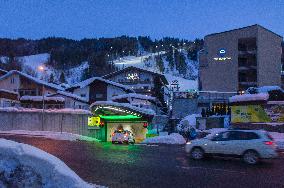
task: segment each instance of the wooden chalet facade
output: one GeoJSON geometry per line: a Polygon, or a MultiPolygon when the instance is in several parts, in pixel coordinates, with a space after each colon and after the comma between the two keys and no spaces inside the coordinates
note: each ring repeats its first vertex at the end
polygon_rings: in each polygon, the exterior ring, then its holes
{"type": "Polygon", "coordinates": [[[19,71],[14,70],[10,71],[6,74],[0,77],[0,88],[3,89],[18,92],[20,96],[26,96],[24,95],[31,96],[41,96],[44,89],[45,96],[46,95],[55,93],[59,90],[63,90],[64,89],[55,84],[45,82],[36,78],[21,72],[19,71]]]}
{"type": "Polygon", "coordinates": [[[161,74],[150,71],[135,67],[131,66],[126,68],[103,76],[104,79],[108,79],[113,81],[130,87],[133,88],[136,93],[153,96],[156,96],[156,92],[154,90],[155,84],[157,84],[161,87],[169,84],[165,76],[161,74]]]}
{"type": "Polygon", "coordinates": [[[84,100],[88,101],[89,105],[97,101],[106,101],[111,100],[112,97],[115,96],[128,93],[132,93],[135,91],[129,87],[115,82],[100,78],[101,77],[95,77],[91,78],[76,84],[67,89],[67,91],[77,95],[84,99],[84,100]]]}

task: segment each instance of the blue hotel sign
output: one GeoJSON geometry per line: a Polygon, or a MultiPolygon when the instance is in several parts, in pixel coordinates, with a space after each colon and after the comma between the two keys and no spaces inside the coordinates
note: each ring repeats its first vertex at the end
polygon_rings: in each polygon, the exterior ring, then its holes
{"type": "Polygon", "coordinates": [[[220,48],[217,54],[219,57],[215,57],[214,60],[219,61],[231,60],[232,58],[231,57],[227,57],[226,54],[226,49],[225,48],[221,48],[221,50],[220,48]]]}

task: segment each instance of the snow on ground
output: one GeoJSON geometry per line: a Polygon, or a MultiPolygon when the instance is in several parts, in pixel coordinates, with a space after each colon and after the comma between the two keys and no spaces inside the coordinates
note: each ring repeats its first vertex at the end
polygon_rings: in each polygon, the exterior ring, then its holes
{"type": "Polygon", "coordinates": [[[62,132],[43,131],[37,131],[19,130],[12,130],[10,131],[0,131],[0,134],[11,135],[18,135],[34,137],[39,137],[52,139],[57,140],[63,140],[74,141],[78,140],[91,141],[100,141],[96,139],[91,137],[85,136],[80,135],[71,133],[64,132],[60,133],[62,132]]]}
{"type": "Polygon", "coordinates": [[[230,97],[229,100],[231,103],[236,102],[254,101],[264,101],[268,100],[269,96],[267,93],[261,93],[257,94],[251,94],[237,95],[230,97]]]}
{"type": "Polygon", "coordinates": [[[56,157],[35,147],[25,144],[19,143],[12,141],[4,139],[0,139],[0,187],[19,187],[26,188],[30,187],[57,188],[82,188],[100,187],[102,186],[92,185],[84,181],[62,161],[56,157]]]}
{"type": "Polygon", "coordinates": [[[191,127],[196,128],[196,119],[197,117],[201,117],[201,115],[199,114],[193,114],[189,115],[182,119],[178,125],[177,126],[177,130],[182,132],[186,132],[190,130],[191,127]]]}
{"type": "Polygon", "coordinates": [[[165,74],[165,76],[169,83],[170,84],[175,80],[177,80],[180,88],[179,91],[196,90],[198,90],[198,81],[196,80],[191,80],[185,79],[181,77],[174,76],[170,74],[165,74]]]}
{"type": "Polygon", "coordinates": [[[185,144],[186,142],[184,138],[180,134],[176,133],[172,133],[172,134],[164,136],[158,136],[145,139],[143,142],[140,143],[145,144],[155,144],[153,143],[160,144],[185,144]]]}
{"type": "Polygon", "coordinates": [[[156,67],[153,64],[154,58],[155,56],[165,54],[165,51],[160,51],[162,52],[152,53],[147,53],[146,55],[138,56],[125,56],[114,61],[114,64],[118,67],[122,69],[122,68],[130,66],[133,66],[144,69],[149,68],[149,66],[152,68],[153,68],[152,66],[156,67]],[[150,66],[145,65],[147,64],[150,66]],[[151,60],[153,61],[148,61],[151,60]]]}
{"type": "Polygon", "coordinates": [[[88,62],[83,62],[82,64],[76,67],[72,68],[67,71],[66,72],[65,74],[67,82],[71,85],[77,83],[81,81],[84,71],[85,70],[89,68],[88,62]]]}
{"type": "Polygon", "coordinates": [[[45,66],[46,62],[47,63],[50,56],[50,54],[46,53],[42,53],[44,54],[38,54],[34,55],[26,56],[19,57],[19,58],[25,66],[28,66],[36,71],[39,66],[45,66]]]}
{"type": "MultiPolygon", "coordinates": [[[[53,74],[55,78],[55,80],[59,78],[62,71],[56,70],[53,68],[47,65],[48,59],[50,58],[50,54],[46,53],[42,53],[44,54],[39,54],[19,57],[23,64],[22,69],[23,67],[23,72],[28,73],[30,73],[31,70],[35,72],[38,79],[39,78],[42,78],[47,81],[51,74],[53,74]],[[39,69],[37,69],[41,66],[44,67],[44,71],[39,71],[39,69]]],[[[81,81],[81,79],[85,69],[89,68],[88,62],[81,62],[83,63],[78,66],[70,69],[69,70],[64,72],[68,84],[73,84],[81,81]]]]}

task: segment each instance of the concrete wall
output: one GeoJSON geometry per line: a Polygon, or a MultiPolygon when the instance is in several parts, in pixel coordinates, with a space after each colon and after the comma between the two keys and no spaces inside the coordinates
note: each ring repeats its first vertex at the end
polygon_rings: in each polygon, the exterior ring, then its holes
{"type": "Polygon", "coordinates": [[[78,114],[56,113],[45,113],[44,118],[44,124],[42,128],[42,112],[6,112],[0,111],[0,131],[17,130],[43,131],[68,132],[83,135],[88,135],[89,133],[87,125],[88,123],[88,114],[78,114]]]}
{"type": "Polygon", "coordinates": [[[261,27],[259,27],[258,30],[257,47],[258,45],[257,56],[257,60],[258,66],[257,64],[258,82],[258,86],[274,85],[281,86],[281,60],[282,48],[281,46],[282,38],[276,35],[275,35],[261,27]]]}

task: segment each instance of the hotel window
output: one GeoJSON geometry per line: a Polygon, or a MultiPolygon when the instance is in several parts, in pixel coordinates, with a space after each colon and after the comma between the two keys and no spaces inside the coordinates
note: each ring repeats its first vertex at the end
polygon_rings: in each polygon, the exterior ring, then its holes
{"type": "Polygon", "coordinates": [[[103,98],[103,94],[96,94],[95,97],[98,98],[103,98]]]}

